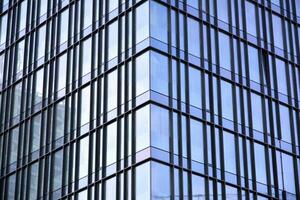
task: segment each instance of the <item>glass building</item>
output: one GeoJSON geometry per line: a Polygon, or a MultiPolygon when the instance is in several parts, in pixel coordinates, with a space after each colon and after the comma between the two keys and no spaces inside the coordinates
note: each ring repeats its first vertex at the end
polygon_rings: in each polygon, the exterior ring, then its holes
{"type": "Polygon", "coordinates": [[[248,200],[255,199],[296,200],[300,197],[300,1],[296,0],[0,0],[0,199],[7,200],[63,199],[80,200],[175,200],[179,199],[196,200],[248,200]]]}

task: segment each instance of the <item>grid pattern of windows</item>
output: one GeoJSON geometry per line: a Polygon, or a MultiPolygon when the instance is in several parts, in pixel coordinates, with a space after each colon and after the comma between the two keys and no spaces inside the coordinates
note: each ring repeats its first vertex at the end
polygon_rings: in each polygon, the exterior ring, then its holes
{"type": "Polygon", "coordinates": [[[279,199],[297,199],[300,195],[300,22],[300,1],[259,0],[89,0],[1,0],[0,9],[0,199],[138,199],[279,199]]]}

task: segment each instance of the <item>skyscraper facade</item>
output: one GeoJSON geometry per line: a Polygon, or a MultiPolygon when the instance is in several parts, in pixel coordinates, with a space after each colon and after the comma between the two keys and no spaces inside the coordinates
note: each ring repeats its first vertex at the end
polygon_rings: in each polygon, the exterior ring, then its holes
{"type": "Polygon", "coordinates": [[[110,200],[124,199],[148,200],[180,200],[260,199],[295,200],[300,197],[300,0],[1,0],[0,10],[0,199],[7,200],[39,199],[110,200]]]}

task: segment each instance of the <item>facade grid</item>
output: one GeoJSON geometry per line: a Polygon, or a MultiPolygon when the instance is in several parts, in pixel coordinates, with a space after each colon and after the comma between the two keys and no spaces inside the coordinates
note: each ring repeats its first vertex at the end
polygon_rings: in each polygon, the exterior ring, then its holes
{"type": "Polygon", "coordinates": [[[0,5],[0,199],[8,200],[37,199],[113,200],[122,199],[152,200],[199,199],[260,199],[295,200],[300,198],[300,42],[300,1],[290,0],[1,0],[0,5]]]}

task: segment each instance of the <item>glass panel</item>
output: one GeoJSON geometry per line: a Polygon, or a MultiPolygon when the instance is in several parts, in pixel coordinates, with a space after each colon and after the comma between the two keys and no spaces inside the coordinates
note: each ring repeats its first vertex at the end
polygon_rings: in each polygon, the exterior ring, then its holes
{"type": "Polygon", "coordinates": [[[189,85],[190,103],[191,105],[196,107],[198,108],[202,108],[202,101],[201,94],[202,96],[201,87],[201,71],[194,68],[193,67],[189,67],[189,85]]]}
{"type": "Polygon", "coordinates": [[[235,152],[236,154],[234,139],[234,135],[225,131],[223,131],[224,151],[224,155],[225,169],[227,172],[236,173],[236,163],[235,152]]]}
{"type": "Polygon", "coordinates": [[[108,84],[107,89],[107,111],[111,111],[111,110],[116,108],[117,106],[118,93],[117,80],[117,70],[113,70],[115,71],[110,72],[107,77],[108,81],[107,79],[108,84]]]}
{"type": "Polygon", "coordinates": [[[276,74],[277,78],[278,92],[279,92],[283,94],[287,94],[287,86],[286,71],[286,67],[284,61],[280,60],[281,59],[276,59],[276,74]]]}
{"type": "Polygon", "coordinates": [[[248,56],[249,66],[250,80],[257,82],[255,83],[260,83],[260,78],[259,73],[260,75],[259,68],[258,51],[255,47],[249,46],[248,47],[248,56]]]}
{"type": "Polygon", "coordinates": [[[10,147],[9,156],[9,164],[11,164],[17,161],[18,149],[18,143],[19,133],[18,129],[20,128],[17,127],[15,128],[11,131],[9,137],[10,135],[10,140],[9,147],[10,145],[9,149],[10,147]]]}
{"type": "Polygon", "coordinates": [[[274,43],[275,47],[277,47],[281,49],[283,49],[283,38],[282,23],[281,18],[275,14],[272,15],[273,27],[273,31],[274,43]]]}
{"type": "Polygon", "coordinates": [[[60,188],[61,188],[62,184],[63,165],[63,150],[60,150],[54,154],[53,165],[52,164],[53,169],[52,184],[52,191],[56,190],[60,188]]]}
{"type": "Polygon", "coordinates": [[[109,6],[108,4],[109,10],[108,11],[109,13],[118,7],[118,0],[108,0],[109,6]]]}
{"type": "Polygon", "coordinates": [[[199,22],[193,19],[188,17],[187,23],[188,33],[188,52],[193,55],[199,57],[200,57],[200,45],[201,47],[200,41],[199,24],[199,22]]]}
{"type": "Polygon", "coordinates": [[[165,43],[168,43],[168,26],[167,9],[166,7],[154,1],[152,1],[150,2],[151,6],[150,25],[151,37],[155,38],[165,43]]]}
{"type": "Polygon", "coordinates": [[[15,194],[16,178],[16,174],[14,174],[10,176],[6,179],[8,179],[7,182],[7,199],[11,200],[14,199],[15,199],[15,194]]]}
{"type": "Polygon", "coordinates": [[[219,32],[219,55],[220,67],[221,67],[228,70],[229,71],[231,71],[231,59],[230,42],[229,37],[228,35],[221,32],[219,32]]]}
{"type": "Polygon", "coordinates": [[[204,163],[203,144],[203,125],[201,122],[191,119],[190,122],[190,128],[191,146],[191,159],[199,162],[204,163]]]}
{"type": "Polygon", "coordinates": [[[200,176],[194,175],[192,175],[192,189],[193,195],[192,193],[193,200],[200,200],[205,199],[205,185],[204,178],[200,176]]]}
{"type": "Polygon", "coordinates": [[[34,200],[37,199],[38,182],[38,162],[35,163],[30,166],[29,174],[31,175],[29,175],[30,179],[29,189],[28,193],[29,197],[28,199],[30,200],[34,200]]]}
{"type": "Polygon", "coordinates": [[[150,200],[150,162],[146,162],[148,163],[145,163],[136,167],[136,177],[135,175],[136,183],[136,200],[150,200]]]}
{"type": "Polygon", "coordinates": [[[83,8],[84,6],[84,14],[83,21],[84,19],[83,29],[85,29],[91,25],[92,24],[93,8],[93,0],[84,0],[83,3],[84,3],[83,8]]]}
{"type": "Polygon", "coordinates": [[[4,77],[4,68],[5,54],[4,53],[0,55],[0,85],[2,85],[4,79],[3,75],[4,77]]]}
{"type": "Polygon", "coordinates": [[[40,147],[40,139],[41,135],[40,137],[41,131],[41,114],[37,114],[39,115],[34,116],[32,123],[33,129],[32,133],[31,146],[31,152],[33,152],[37,151],[40,147]]]}
{"type": "Polygon", "coordinates": [[[116,162],[117,150],[117,129],[116,122],[113,123],[108,125],[107,128],[107,132],[106,134],[107,138],[106,147],[107,145],[106,158],[106,166],[107,166],[116,162]]]}
{"type": "Polygon", "coordinates": [[[154,199],[162,199],[167,200],[171,198],[170,193],[170,168],[167,166],[160,164],[156,162],[151,162],[151,175],[152,179],[151,188],[151,198],[154,199]]]}
{"type": "Polygon", "coordinates": [[[226,0],[217,0],[217,9],[218,19],[222,20],[224,22],[228,23],[228,1],[226,0]]]}
{"type": "Polygon", "coordinates": [[[79,169],[79,175],[78,179],[80,179],[88,175],[88,171],[89,155],[89,140],[88,136],[80,140],[79,155],[79,164],[80,162],[79,169]]]}
{"type": "Polygon", "coordinates": [[[84,88],[81,91],[81,126],[82,126],[88,123],[90,119],[90,86],[88,86],[84,88]]]}
{"type": "Polygon", "coordinates": [[[284,184],[284,189],[288,192],[295,194],[295,179],[294,168],[293,157],[284,153],[280,154],[282,155],[283,172],[284,184]]]}
{"type": "Polygon", "coordinates": [[[107,57],[109,62],[112,58],[115,58],[118,54],[118,24],[116,20],[115,22],[114,22],[108,26],[108,36],[107,34],[108,40],[108,55],[107,57]]]}
{"type": "Polygon", "coordinates": [[[68,37],[69,19],[69,9],[67,9],[61,13],[60,14],[60,22],[59,20],[60,25],[59,34],[59,38],[60,44],[65,43],[63,42],[67,41],[68,37]]]}
{"type": "Polygon", "coordinates": [[[148,1],[144,3],[143,4],[136,8],[136,44],[137,44],[145,39],[149,37],[149,5],[148,1]]]}
{"type": "Polygon", "coordinates": [[[252,116],[252,120],[253,128],[254,129],[258,131],[263,132],[263,126],[262,121],[263,123],[262,112],[262,103],[261,96],[254,93],[251,93],[252,116]]]}
{"type": "Polygon", "coordinates": [[[288,107],[281,105],[280,106],[280,118],[281,132],[281,136],[282,140],[286,141],[287,142],[291,143],[291,133],[290,118],[289,111],[288,107]]]}
{"type": "Polygon", "coordinates": [[[17,45],[17,51],[15,57],[16,55],[16,70],[15,75],[22,71],[24,66],[24,57],[25,47],[25,43],[23,39],[22,41],[20,41],[17,45]]]}
{"type": "Polygon", "coordinates": [[[149,52],[147,52],[136,58],[136,96],[140,95],[149,90],[149,79],[150,74],[149,69],[149,52]]]}
{"type": "Polygon", "coordinates": [[[105,182],[106,184],[106,198],[104,199],[111,200],[116,200],[116,178],[114,177],[109,179],[105,182]]]}
{"type": "Polygon", "coordinates": [[[27,0],[23,1],[20,5],[20,9],[19,22],[19,26],[18,30],[20,31],[24,29],[26,25],[26,21],[27,9],[27,0]]]}
{"type": "Polygon", "coordinates": [[[193,7],[194,8],[198,9],[198,1],[196,0],[187,0],[187,3],[188,5],[193,7]]]}
{"type": "Polygon", "coordinates": [[[43,80],[44,74],[44,70],[43,68],[39,70],[38,70],[35,75],[36,80],[35,81],[35,90],[34,105],[42,101],[43,95],[43,80]]]}
{"type": "Polygon", "coordinates": [[[158,53],[152,51],[151,54],[151,90],[153,90],[160,93],[165,95],[168,96],[168,58],[158,53]]]}
{"type": "Polygon", "coordinates": [[[137,152],[141,150],[150,146],[150,115],[149,111],[150,107],[149,105],[146,106],[141,108],[136,111],[136,124],[135,122],[136,130],[136,150],[137,152]]]}
{"type": "Polygon", "coordinates": [[[18,84],[14,86],[14,95],[13,112],[13,117],[19,116],[20,114],[21,105],[22,95],[22,82],[18,83],[18,84]]]}
{"type": "Polygon", "coordinates": [[[46,42],[45,44],[46,38],[46,25],[43,26],[38,29],[38,42],[37,55],[37,59],[38,59],[44,56],[45,54],[45,48],[46,42]]]}
{"type": "Polygon", "coordinates": [[[55,140],[62,137],[64,135],[65,121],[65,100],[63,100],[59,102],[55,105],[55,114],[54,118],[55,124],[54,132],[55,138],[54,138],[55,140]]]}
{"type": "Polygon", "coordinates": [[[162,108],[154,105],[151,105],[151,146],[153,146],[166,151],[169,151],[169,114],[168,110],[162,108]]]}
{"type": "Polygon", "coordinates": [[[7,28],[7,14],[3,15],[0,19],[0,45],[4,43],[5,43],[6,39],[6,36],[7,32],[6,34],[7,28]]]}
{"type": "Polygon", "coordinates": [[[249,2],[250,1],[246,1],[245,3],[246,9],[246,21],[247,33],[248,33],[256,37],[257,36],[256,27],[256,21],[255,6],[254,4],[249,2]]]}
{"type": "Polygon", "coordinates": [[[222,113],[223,117],[232,121],[233,121],[233,106],[232,89],[232,84],[222,80],[221,83],[221,92],[222,102],[221,100],[222,106],[222,113]]]}
{"type": "Polygon", "coordinates": [[[39,8],[40,12],[39,11],[40,16],[41,16],[45,14],[46,14],[47,10],[48,0],[39,0],[39,1],[40,10],[39,8]]]}
{"type": "Polygon", "coordinates": [[[82,48],[82,73],[81,75],[83,76],[89,73],[90,73],[91,69],[91,53],[92,49],[91,42],[91,38],[90,38],[86,40],[81,44],[83,45],[82,48]]]}
{"type": "Polygon", "coordinates": [[[256,180],[260,183],[267,184],[267,180],[266,173],[267,175],[266,168],[265,157],[265,153],[264,146],[257,143],[254,143],[255,159],[255,164],[256,176],[256,180]]]}
{"type": "Polygon", "coordinates": [[[66,87],[66,83],[67,67],[67,54],[64,54],[58,58],[58,63],[57,61],[58,66],[58,70],[57,75],[58,75],[57,82],[57,91],[59,91],[64,88],[66,87]]]}

